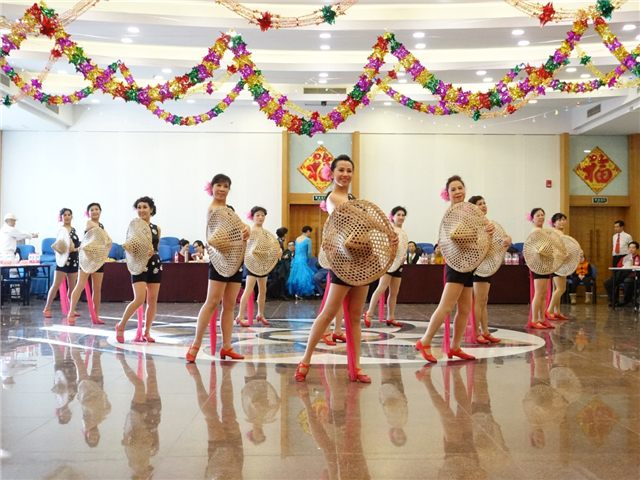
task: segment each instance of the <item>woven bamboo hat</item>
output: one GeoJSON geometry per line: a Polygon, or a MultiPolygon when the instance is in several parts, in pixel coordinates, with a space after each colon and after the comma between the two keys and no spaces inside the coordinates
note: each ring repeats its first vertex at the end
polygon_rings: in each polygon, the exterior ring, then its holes
{"type": "Polygon", "coordinates": [[[579,378],[570,368],[558,366],[560,367],[553,367],[550,371],[550,385],[567,400],[570,404],[578,400],[582,394],[583,387],[579,378]]]}
{"type": "Polygon", "coordinates": [[[566,249],[559,235],[549,230],[544,230],[540,229],[532,232],[524,243],[523,252],[525,260],[531,271],[539,275],[548,275],[557,271],[564,262],[564,258],[566,254],[566,249]]]}
{"type": "Polygon", "coordinates": [[[408,246],[408,237],[405,231],[401,229],[395,231],[398,233],[399,241],[397,252],[392,265],[389,270],[389,272],[394,272],[399,269],[404,262],[408,246]]]}
{"type": "Polygon", "coordinates": [[[322,268],[330,269],[329,264],[326,254],[324,251],[321,246],[318,258],[318,262],[322,268]]]}
{"type": "Polygon", "coordinates": [[[488,221],[482,211],[476,206],[467,202],[461,202],[449,207],[441,221],[439,233],[439,245],[447,264],[456,271],[463,273],[473,271],[484,259],[488,253],[491,242],[491,237],[485,230],[488,221]]]}
{"type": "Polygon", "coordinates": [[[246,245],[244,261],[247,268],[250,272],[260,276],[268,274],[275,266],[278,260],[278,255],[281,251],[277,238],[270,232],[262,228],[254,228],[251,229],[251,233],[246,245]]]}
{"type": "Polygon", "coordinates": [[[390,268],[396,255],[396,249],[392,247],[390,243],[396,234],[390,222],[382,210],[372,203],[365,200],[351,200],[337,207],[327,220],[324,227],[322,247],[326,255],[329,268],[344,282],[349,285],[358,286],[367,285],[379,278],[390,268]]]}
{"type": "Polygon", "coordinates": [[[65,228],[61,227],[57,233],[56,240],[51,246],[55,253],[56,265],[60,267],[64,267],[68,259],[69,255],[70,246],[71,244],[69,231],[65,228]]]}
{"type": "Polygon", "coordinates": [[[579,243],[573,237],[566,235],[560,235],[560,238],[564,244],[564,245],[569,256],[567,259],[556,272],[559,276],[568,276],[575,272],[580,262],[580,256],[581,248],[579,243]]]}
{"type": "Polygon", "coordinates": [[[543,427],[556,424],[564,417],[569,404],[561,394],[549,385],[545,384],[538,384],[531,387],[523,400],[523,407],[525,414],[532,425],[539,427],[543,427]]]}
{"type": "Polygon", "coordinates": [[[475,274],[481,277],[489,277],[496,273],[504,261],[505,253],[509,247],[503,247],[503,243],[507,235],[502,226],[498,222],[493,222],[495,226],[495,230],[491,239],[489,250],[485,258],[477,268],[475,274]]]}
{"type": "Polygon", "coordinates": [[[94,273],[104,264],[108,257],[109,251],[108,246],[110,239],[106,231],[98,227],[94,227],[86,233],[79,248],[79,259],[81,269],[86,273],[94,273]]]}
{"type": "Polygon", "coordinates": [[[230,277],[239,271],[241,265],[244,259],[245,245],[242,236],[244,225],[236,213],[231,209],[227,207],[217,207],[210,212],[207,224],[206,235],[208,247],[208,251],[211,263],[218,273],[225,277],[230,277]]]}
{"type": "Polygon", "coordinates": [[[152,247],[152,235],[149,225],[143,219],[136,218],[131,221],[127,230],[126,239],[125,243],[122,245],[126,253],[126,260],[128,269],[132,275],[138,275],[143,272],[148,262],[149,258],[148,252],[152,247]]]}

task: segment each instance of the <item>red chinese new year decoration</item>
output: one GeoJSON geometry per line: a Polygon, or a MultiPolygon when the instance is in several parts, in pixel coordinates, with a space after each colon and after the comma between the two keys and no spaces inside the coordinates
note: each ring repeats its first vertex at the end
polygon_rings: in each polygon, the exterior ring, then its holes
{"type": "Polygon", "coordinates": [[[574,168],[574,172],[587,184],[596,195],[600,193],[615,177],[621,173],[620,169],[598,146],[574,168]]]}

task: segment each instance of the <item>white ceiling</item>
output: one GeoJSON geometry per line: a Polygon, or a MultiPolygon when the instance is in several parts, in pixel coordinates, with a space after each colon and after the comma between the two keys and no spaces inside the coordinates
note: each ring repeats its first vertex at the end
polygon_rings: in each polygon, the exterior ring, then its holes
{"type": "MultiPolygon", "coordinates": [[[[318,102],[325,97],[302,95],[303,87],[315,85],[330,88],[349,88],[355,83],[378,36],[389,30],[430,70],[445,82],[460,86],[464,89],[484,90],[497,81],[512,67],[520,63],[541,64],[560,44],[571,24],[548,24],[542,29],[537,21],[501,1],[433,1],[407,0],[400,2],[373,0],[362,0],[332,25],[263,32],[212,0],[152,1],[104,0],[66,28],[89,57],[102,66],[119,59],[126,63],[139,84],[156,83],[155,74],[165,78],[183,74],[199,61],[221,33],[232,29],[243,36],[253,60],[271,85],[301,105],[318,102]],[[319,84],[321,72],[328,73],[327,84],[319,84]],[[329,32],[332,38],[325,40],[319,38],[321,32],[329,32]],[[516,36],[511,33],[516,28],[524,30],[524,35],[516,36]],[[139,28],[139,34],[129,33],[127,29],[133,26],[139,28]],[[531,43],[527,46],[518,46],[517,42],[524,39],[531,43]],[[426,35],[418,40],[412,36],[420,31],[426,35]],[[319,50],[322,44],[331,46],[329,51],[319,50]],[[123,44],[121,38],[129,38],[133,43],[123,44]],[[417,43],[425,43],[425,49],[416,48],[417,43]],[[487,77],[494,79],[489,84],[482,81],[487,77]],[[480,69],[487,72],[481,76],[476,74],[480,69]],[[171,68],[171,74],[161,72],[171,68]]],[[[630,0],[615,13],[610,23],[611,30],[630,51],[640,43],[640,0],[630,0]],[[623,30],[624,25],[635,25],[635,30],[623,30]]],[[[27,40],[20,51],[12,53],[9,61],[15,68],[36,74],[45,66],[52,41],[45,38],[27,40]]],[[[68,93],[87,84],[63,58],[54,68],[44,88],[59,93],[68,93]]],[[[324,2],[299,0],[264,3],[241,1],[255,9],[283,15],[303,15],[320,7],[324,2]]],[[[604,73],[616,67],[616,61],[603,45],[599,36],[591,29],[586,32],[580,45],[604,73]]],[[[535,108],[547,111],[575,107],[577,102],[588,103],[588,95],[551,94],[541,98],[535,108]]],[[[433,101],[433,97],[406,76],[394,82],[394,88],[418,100],[433,101]]],[[[2,0],[2,14],[12,20],[18,19],[34,0],[2,0]]],[[[633,100],[638,92],[625,89],[594,95],[593,101],[613,102],[620,99],[633,100]]],[[[640,133],[640,113],[636,122],[634,118],[613,123],[611,129],[623,134],[640,133]]],[[[589,73],[574,56],[570,61],[576,72],[562,71],[557,78],[562,80],[581,81],[580,74],[589,73]]],[[[47,1],[48,6],[60,13],[73,6],[75,1],[47,1]]],[[[570,9],[588,6],[591,2],[557,1],[554,7],[570,9]]],[[[213,102],[209,96],[192,98],[202,105],[213,102]]],[[[3,114],[2,129],[13,128],[3,114]]],[[[390,54],[384,73],[395,64],[390,54]]],[[[343,96],[332,95],[328,100],[339,101],[343,96]]],[[[381,94],[377,99],[380,104],[388,99],[381,94]]],[[[114,101],[102,96],[101,103],[114,101]]]]}

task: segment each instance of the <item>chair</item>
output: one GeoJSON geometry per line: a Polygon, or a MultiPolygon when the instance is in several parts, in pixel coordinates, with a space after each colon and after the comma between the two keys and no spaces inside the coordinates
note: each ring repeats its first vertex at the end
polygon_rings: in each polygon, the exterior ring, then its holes
{"type": "Polygon", "coordinates": [[[160,243],[158,250],[158,253],[160,257],[162,262],[167,263],[167,262],[171,262],[173,258],[173,252],[172,248],[168,245],[160,243]]]}
{"type": "Polygon", "coordinates": [[[422,249],[424,253],[429,254],[434,253],[434,244],[430,243],[417,243],[416,245],[422,249]]]}
{"type": "Polygon", "coordinates": [[[178,246],[179,245],[179,241],[180,239],[176,237],[161,237],[160,242],[162,244],[166,244],[172,247],[174,246],[178,246]]]}
{"type": "MultiPolygon", "coordinates": [[[[597,302],[596,285],[597,273],[597,269],[594,264],[589,264],[591,276],[593,280],[592,287],[592,301],[595,305],[597,302]]],[[[569,296],[570,288],[569,288],[572,284],[571,278],[567,278],[567,287],[564,295],[563,296],[565,302],[569,302],[569,296]]],[[[577,286],[584,286],[584,284],[581,280],[577,286]]]]}
{"type": "Polygon", "coordinates": [[[114,242],[108,255],[110,259],[111,258],[117,261],[118,260],[125,258],[125,254],[124,250],[122,246],[114,242]]]}
{"type": "Polygon", "coordinates": [[[19,276],[15,277],[10,276],[4,277],[2,279],[0,287],[0,296],[1,298],[0,303],[4,303],[4,299],[8,297],[10,299],[17,298],[22,300],[22,306],[29,305],[30,288],[31,286],[30,277],[27,271],[20,268],[16,268],[19,276]],[[14,292],[19,291],[19,294],[14,292]]]}
{"type": "Polygon", "coordinates": [[[55,253],[50,246],[57,240],[54,238],[44,238],[41,244],[42,254],[40,258],[40,263],[55,263],[55,253]]]}
{"type": "Polygon", "coordinates": [[[28,259],[30,253],[35,253],[35,247],[32,245],[17,245],[17,247],[19,251],[21,259],[28,259]]]}
{"type": "Polygon", "coordinates": [[[522,242],[518,242],[520,243],[516,243],[512,244],[513,247],[517,249],[520,256],[523,254],[523,249],[524,243],[522,242]]]}

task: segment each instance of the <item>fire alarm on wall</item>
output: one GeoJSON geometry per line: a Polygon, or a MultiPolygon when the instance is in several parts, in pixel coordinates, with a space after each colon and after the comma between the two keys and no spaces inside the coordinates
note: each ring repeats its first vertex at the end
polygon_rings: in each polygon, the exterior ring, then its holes
{"type": "Polygon", "coordinates": [[[552,182],[551,180],[547,180],[546,182],[546,186],[547,188],[551,188],[552,186],[552,182]]]}

